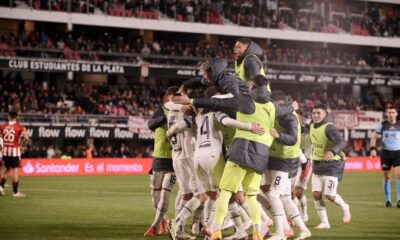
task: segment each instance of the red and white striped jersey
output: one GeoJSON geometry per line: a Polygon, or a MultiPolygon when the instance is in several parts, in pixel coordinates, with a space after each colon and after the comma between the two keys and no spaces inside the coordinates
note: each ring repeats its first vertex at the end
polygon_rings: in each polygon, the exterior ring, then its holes
{"type": "Polygon", "coordinates": [[[0,135],[0,151],[1,149],[0,154],[0,158],[2,158],[2,153],[3,145],[3,141],[0,135]]]}
{"type": "Polygon", "coordinates": [[[20,157],[21,155],[20,149],[19,146],[19,139],[22,133],[26,132],[26,131],[25,127],[20,124],[16,122],[7,122],[9,123],[5,123],[0,126],[0,136],[3,140],[3,156],[20,157]]]}

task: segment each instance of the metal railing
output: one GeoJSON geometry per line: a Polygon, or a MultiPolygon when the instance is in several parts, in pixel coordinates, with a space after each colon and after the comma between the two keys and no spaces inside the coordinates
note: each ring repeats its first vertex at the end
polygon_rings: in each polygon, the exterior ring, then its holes
{"type": "MultiPolygon", "coordinates": [[[[205,60],[205,57],[176,56],[155,54],[144,55],[137,53],[111,52],[98,51],[74,50],[73,52],[79,55],[80,60],[94,61],[98,62],[117,63],[127,65],[138,66],[139,63],[144,62],[161,66],[165,65],[178,67],[185,66],[196,67],[200,62],[205,60]]],[[[309,64],[293,63],[270,61],[265,61],[266,69],[280,70],[301,72],[308,73],[336,73],[354,75],[364,75],[379,74],[385,76],[396,76],[400,75],[400,68],[394,68],[374,67],[366,66],[349,66],[329,64],[309,64]]],[[[13,47],[12,50],[15,51],[17,57],[31,58],[36,59],[62,59],[66,61],[73,62],[79,61],[74,59],[67,59],[64,53],[64,50],[55,48],[51,49],[43,48],[21,47],[13,47]]],[[[233,67],[234,60],[229,60],[229,64],[233,67]]],[[[7,59],[11,57],[3,57],[7,59]]],[[[0,50],[0,57],[2,55],[0,50]]]]}

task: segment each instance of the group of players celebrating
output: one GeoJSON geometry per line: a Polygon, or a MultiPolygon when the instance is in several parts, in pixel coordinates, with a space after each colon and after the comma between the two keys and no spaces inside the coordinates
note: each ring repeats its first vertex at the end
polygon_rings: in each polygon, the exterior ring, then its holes
{"type": "Polygon", "coordinates": [[[155,112],[148,124],[149,128],[155,132],[155,142],[151,180],[151,195],[156,214],[154,221],[143,236],[152,236],[169,232],[171,239],[195,239],[198,234],[203,234],[206,239],[218,240],[225,239],[248,239],[247,229],[253,225],[252,240],[271,239],[286,239],[291,236],[297,239],[308,239],[312,234],[305,224],[308,219],[306,198],[304,194],[312,170],[312,189],[315,207],[321,222],[315,229],[330,229],[323,195],[342,209],[344,223],[348,224],[351,218],[349,206],[336,191],[343,173],[345,156],[342,152],[346,145],[338,130],[334,125],[324,105],[316,105],[312,111],[312,122],[308,129],[297,112],[299,103],[292,100],[281,91],[272,91],[266,78],[262,63],[259,58],[262,53],[261,47],[248,38],[241,38],[236,41],[234,51],[236,56],[235,69],[236,74],[227,72],[227,61],[223,59],[209,58],[200,67],[200,77],[185,81],[180,88],[172,86],[166,90],[163,106],[155,112]],[[165,216],[169,205],[169,195],[177,181],[179,186],[179,192],[175,202],[175,218],[170,220],[165,216]],[[233,235],[223,238],[222,233],[231,224],[236,229],[233,235]],[[193,223],[189,234],[185,232],[185,224],[193,214],[193,223]],[[298,230],[296,236],[290,226],[296,226],[298,230]],[[273,233],[268,230],[273,223],[275,227],[273,233]]]}

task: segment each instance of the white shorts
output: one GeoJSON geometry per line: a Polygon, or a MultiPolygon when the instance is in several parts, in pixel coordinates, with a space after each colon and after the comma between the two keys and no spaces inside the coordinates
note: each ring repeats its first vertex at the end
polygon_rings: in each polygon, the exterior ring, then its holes
{"type": "Polygon", "coordinates": [[[196,174],[197,183],[198,185],[199,193],[205,193],[211,191],[218,191],[218,187],[223,171],[223,167],[226,163],[222,157],[208,156],[210,157],[198,157],[194,159],[194,167],[196,174]]]}
{"type": "Polygon", "coordinates": [[[296,176],[291,179],[292,185],[292,191],[294,191],[296,187],[300,187],[305,190],[307,189],[307,187],[309,180],[311,176],[312,171],[310,171],[308,175],[304,181],[302,181],[300,177],[301,177],[302,169],[300,165],[299,167],[296,176]]]}
{"type": "Polygon", "coordinates": [[[171,191],[176,183],[177,180],[174,172],[157,171],[153,171],[150,180],[150,186],[152,190],[159,191],[162,189],[167,189],[165,190],[171,191]]]}
{"type": "Polygon", "coordinates": [[[291,193],[291,182],[289,178],[289,173],[287,172],[272,170],[267,170],[265,174],[263,176],[262,184],[260,185],[270,185],[270,190],[274,190],[278,191],[280,195],[290,195],[291,193]]]}
{"type": "Polygon", "coordinates": [[[324,195],[335,196],[337,192],[338,182],[338,178],[333,176],[324,176],[313,174],[312,175],[312,191],[315,192],[313,191],[323,192],[324,195]]]}
{"type": "Polygon", "coordinates": [[[177,179],[181,194],[186,194],[193,193],[195,196],[199,194],[199,191],[197,183],[195,171],[194,172],[193,160],[189,158],[185,158],[187,159],[183,159],[173,160],[173,166],[177,179]]]}

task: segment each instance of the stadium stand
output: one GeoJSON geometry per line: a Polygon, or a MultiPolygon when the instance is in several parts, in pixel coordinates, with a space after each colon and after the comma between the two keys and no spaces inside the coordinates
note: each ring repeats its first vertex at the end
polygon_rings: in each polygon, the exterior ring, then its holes
{"type": "MultiPolygon", "coordinates": [[[[330,33],[334,34],[344,32],[356,35],[367,36],[400,37],[400,26],[399,21],[400,17],[398,5],[382,3],[376,3],[354,2],[349,6],[345,0],[336,1],[332,3],[278,0],[262,1],[255,1],[251,0],[241,1],[237,0],[233,1],[194,1],[136,1],[132,0],[126,1],[113,0],[107,1],[102,0],[78,1],[53,1],[39,0],[27,1],[13,1],[11,6],[23,8],[31,8],[39,10],[61,11],[96,14],[106,14],[117,17],[130,17],[150,19],[170,18],[177,21],[198,22],[212,24],[236,24],[245,26],[280,29],[292,29],[297,30],[330,33]]],[[[8,2],[3,0],[3,5],[10,6],[8,2]]]]}

